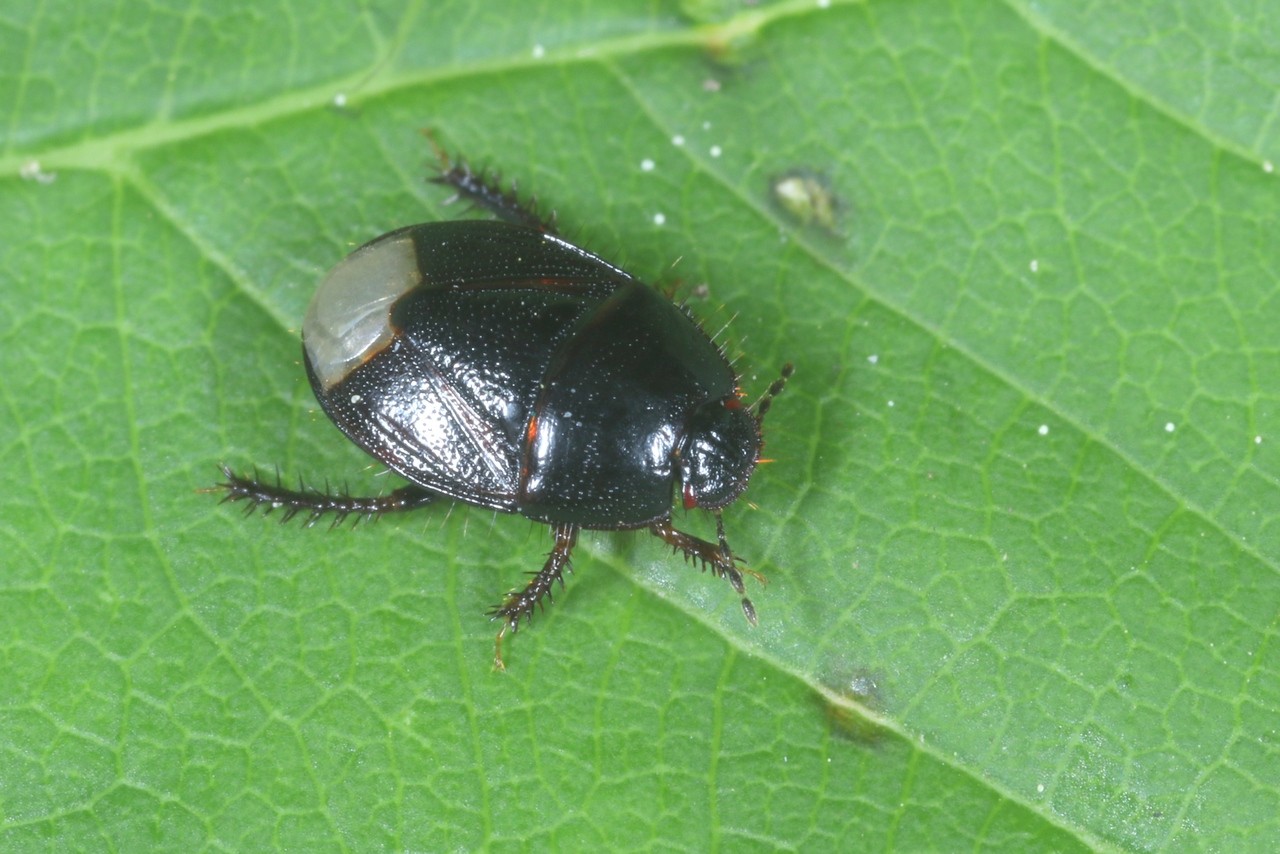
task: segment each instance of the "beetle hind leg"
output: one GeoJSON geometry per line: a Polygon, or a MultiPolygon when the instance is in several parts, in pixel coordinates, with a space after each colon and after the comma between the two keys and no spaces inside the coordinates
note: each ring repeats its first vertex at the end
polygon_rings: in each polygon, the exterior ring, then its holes
{"type": "Polygon", "coordinates": [[[419,508],[436,500],[438,496],[418,486],[408,485],[381,496],[364,497],[307,487],[300,482],[297,490],[284,486],[278,470],[274,482],[262,479],[255,470],[253,476],[239,476],[229,467],[224,465],[220,467],[225,481],[204,491],[225,491],[222,503],[246,501],[245,511],[248,515],[260,508],[265,516],[278,509],[282,510],[281,522],[285,523],[300,515],[305,515],[304,526],[310,527],[321,517],[332,514],[334,518],[331,527],[339,526],[348,516],[355,516],[357,520],[375,518],[389,512],[401,512],[419,508]]]}
{"type": "MultiPolygon", "coordinates": [[[[742,572],[736,565],[737,560],[728,547],[720,514],[716,513],[718,544],[714,544],[673,528],[669,517],[649,523],[650,532],[684,555],[699,562],[704,570],[709,567],[713,573],[726,579],[740,596],[743,613],[751,626],[758,625],[757,615],[752,602],[745,594],[742,572]]],[[[753,576],[763,580],[759,574],[752,572],[753,576]]]]}
{"type": "Polygon", "coordinates": [[[488,612],[491,618],[506,621],[496,636],[494,665],[497,670],[505,670],[501,652],[503,638],[509,629],[513,635],[518,630],[521,620],[530,620],[535,609],[542,610],[542,597],[552,598],[551,592],[557,581],[563,586],[563,572],[570,567],[571,552],[577,541],[579,526],[565,523],[552,525],[555,543],[542,569],[533,576],[523,590],[513,590],[507,594],[502,604],[488,612]]]}
{"type": "Polygon", "coordinates": [[[424,134],[432,146],[438,161],[437,174],[428,179],[431,183],[451,187],[456,194],[444,204],[460,198],[508,222],[527,226],[546,233],[556,234],[554,214],[544,217],[537,209],[536,199],[531,199],[527,202],[521,201],[513,185],[510,189],[504,189],[499,180],[487,172],[473,170],[465,160],[451,158],[446,150],[437,142],[432,131],[424,130],[424,134]]]}

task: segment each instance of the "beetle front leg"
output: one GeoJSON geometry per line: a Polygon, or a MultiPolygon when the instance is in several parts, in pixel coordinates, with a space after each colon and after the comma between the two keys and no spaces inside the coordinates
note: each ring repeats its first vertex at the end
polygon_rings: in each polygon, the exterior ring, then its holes
{"type": "Polygon", "coordinates": [[[753,603],[744,595],[745,590],[741,571],[736,566],[736,560],[729,549],[719,513],[716,513],[719,546],[673,528],[669,517],[653,521],[649,527],[651,532],[686,557],[700,561],[704,570],[709,566],[716,575],[726,578],[740,596],[744,614],[751,625],[756,626],[758,622],[753,603]]]}
{"type": "Polygon", "coordinates": [[[577,540],[579,529],[577,525],[563,523],[552,526],[555,543],[542,569],[536,573],[523,590],[509,592],[501,605],[488,612],[492,619],[502,619],[506,621],[496,637],[494,665],[497,670],[505,671],[501,650],[503,638],[508,629],[514,634],[518,630],[521,619],[531,619],[534,609],[542,609],[542,597],[553,598],[550,592],[557,581],[563,586],[563,571],[571,568],[570,563],[571,552],[577,540]]]}

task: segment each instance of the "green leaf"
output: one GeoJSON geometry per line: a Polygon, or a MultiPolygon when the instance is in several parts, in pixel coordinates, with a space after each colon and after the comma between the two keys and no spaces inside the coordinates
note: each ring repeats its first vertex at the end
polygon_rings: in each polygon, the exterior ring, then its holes
{"type": "MultiPolygon", "coordinates": [[[[831,3],[289,4],[235,8],[158,2],[25,4],[0,22],[0,400],[0,846],[6,850],[638,848],[1273,850],[1280,848],[1278,616],[1280,612],[1280,247],[1277,242],[1280,55],[1272,10],[1244,3],[831,3]],[[748,629],[728,586],[683,565],[647,535],[586,533],[558,601],[504,646],[509,672],[491,672],[493,626],[483,613],[543,560],[545,527],[463,506],[329,531],[244,517],[207,492],[221,462],[377,493],[388,483],[319,413],[300,366],[297,328],[317,279],[352,247],[398,225],[459,214],[423,179],[433,159],[423,129],[537,197],[573,239],[660,285],[678,284],[711,329],[721,328],[754,396],[791,360],[798,371],[766,423],[770,459],[725,517],[731,542],[771,583],[751,590],[761,627],[748,629]],[[818,216],[772,190],[784,175],[802,175],[818,216]]],[[[678,523],[707,535],[707,519],[677,513],[678,523]]]]}

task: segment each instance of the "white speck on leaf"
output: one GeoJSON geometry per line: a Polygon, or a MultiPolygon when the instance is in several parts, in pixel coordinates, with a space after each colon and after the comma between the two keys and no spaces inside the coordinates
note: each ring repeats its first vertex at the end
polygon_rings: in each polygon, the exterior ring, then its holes
{"type": "Polygon", "coordinates": [[[57,172],[46,172],[42,170],[38,160],[30,160],[23,164],[19,170],[19,175],[23,180],[34,181],[39,184],[46,185],[53,183],[57,176],[57,172]]]}

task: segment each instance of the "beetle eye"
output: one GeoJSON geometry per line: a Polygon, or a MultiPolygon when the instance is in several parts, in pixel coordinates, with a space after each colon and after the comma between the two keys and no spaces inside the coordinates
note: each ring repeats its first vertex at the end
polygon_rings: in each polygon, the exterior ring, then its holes
{"type": "Polygon", "coordinates": [[[699,507],[712,510],[721,508],[732,502],[745,488],[758,459],[760,438],[756,421],[735,397],[711,402],[700,407],[691,418],[681,447],[680,460],[683,504],[686,508],[699,507]]]}

